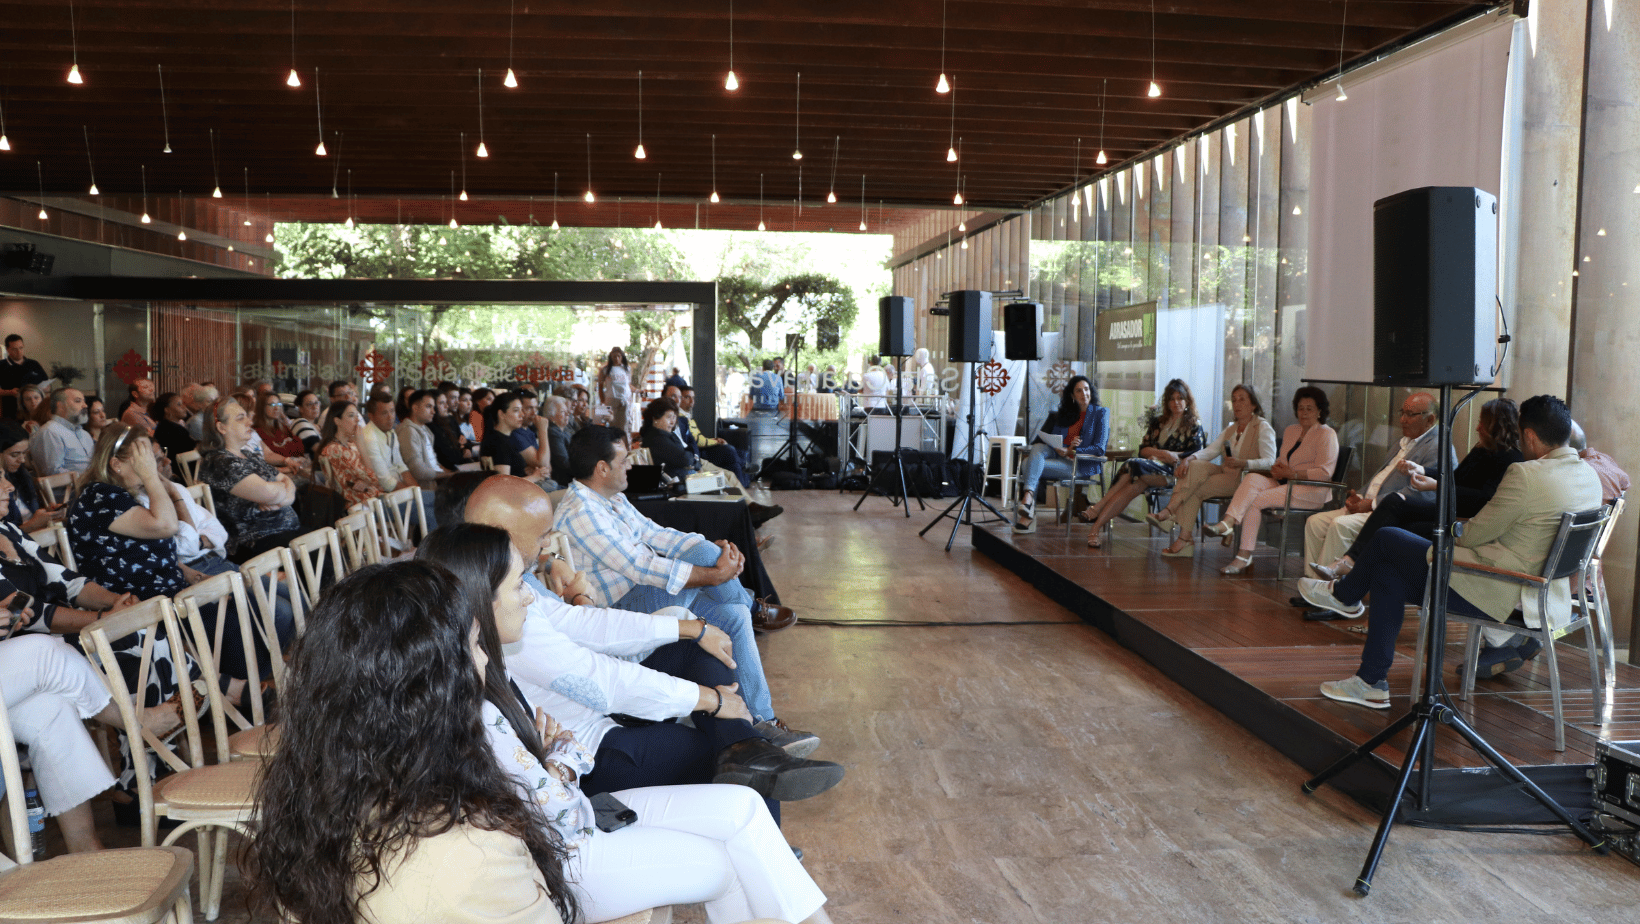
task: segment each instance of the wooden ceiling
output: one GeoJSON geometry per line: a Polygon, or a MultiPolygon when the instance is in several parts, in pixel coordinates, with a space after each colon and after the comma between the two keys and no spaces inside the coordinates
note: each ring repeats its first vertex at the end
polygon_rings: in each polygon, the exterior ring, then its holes
{"type": "Polygon", "coordinates": [[[1112,166],[1281,90],[1325,76],[1345,62],[1485,9],[1491,4],[1427,0],[1158,0],[1096,0],[823,0],[735,0],[732,49],[739,91],[723,88],[730,55],[730,0],[395,0],[297,0],[293,51],[289,0],[73,0],[55,0],[0,3],[0,101],[12,150],[0,153],[0,190],[33,195],[40,160],[46,194],[84,194],[90,182],[84,125],[103,194],[137,195],[146,164],[148,195],[200,196],[218,182],[231,200],[243,196],[246,167],[252,201],[271,193],[287,216],[310,200],[313,218],[333,217],[332,187],[377,201],[374,211],[440,212],[454,180],[474,197],[534,197],[537,218],[551,211],[540,199],[578,197],[588,187],[588,136],[597,209],[575,209],[576,222],[614,223],[606,204],[656,198],[671,200],[703,200],[713,189],[712,135],[716,136],[716,189],[744,207],[760,200],[789,205],[800,195],[818,207],[832,187],[852,218],[821,220],[843,231],[857,225],[863,173],[866,201],[916,207],[950,206],[960,178],[970,207],[1018,209],[1093,173],[1101,136],[1112,166]],[[954,94],[936,94],[945,10],[944,69],[956,84],[954,94]],[[945,161],[952,135],[961,136],[959,162],[945,161]],[[315,157],[321,109],[327,157],[315,157]],[[637,160],[641,68],[643,160],[637,160]],[[84,85],[64,80],[76,57],[84,85]],[[1153,68],[1163,96],[1145,96],[1153,68]],[[510,61],[520,86],[501,85],[510,61]],[[293,62],[303,86],[284,85],[293,62]],[[474,157],[481,136],[491,156],[474,157]]]}

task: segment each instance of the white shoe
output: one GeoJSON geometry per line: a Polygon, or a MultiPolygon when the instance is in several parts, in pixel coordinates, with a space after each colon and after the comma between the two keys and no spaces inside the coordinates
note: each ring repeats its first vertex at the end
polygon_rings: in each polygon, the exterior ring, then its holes
{"type": "Polygon", "coordinates": [[[1239,555],[1232,559],[1230,564],[1220,569],[1221,575],[1235,575],[1243,573],[1252,567],[1253,563],[1251,556],[1244,557],[1239,555]]]}
{"type": "Polygon", "coordinates": [[[1304,599],[1317,607],[1331,611],[1350,619],[1358,618],[1366,612],[1365,606],[1359,602],[1353,606],[1345,605],[1334,596],[1332,582],[1309,578],[1301,578],[1298,583],[1300,594],[1304,599]]]}
{"type": "Polygon", "coordinates": [[[1217,523],[1209,524],[1203,527],[1204,533],[1217,537],[1229,536],[1233,531],[1235,527],[1222,521],[1217,523]]]}
{"type": "Polygon", "coordinates": [[[1337,701],[1355,704],[1377,709],[1387,709],[1390,705],[1387,681],[1381,681],[1375,685],[1369,685],[1358,676],[1353,675],[1343,681],[1325,682],[1320,685],[1320,692],[1326,697],[1337,701]]]}

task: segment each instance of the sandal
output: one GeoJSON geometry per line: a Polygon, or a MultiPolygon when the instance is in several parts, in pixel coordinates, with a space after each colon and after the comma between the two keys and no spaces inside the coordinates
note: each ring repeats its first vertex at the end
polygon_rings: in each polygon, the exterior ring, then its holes
{"type": "Polygon", "coordinates": [[[1087,542],[1087,546],[1092,549],[1102,549],[1102,539],[1100,531],[1096,530],[1089,534],[1087,542]]]}
{"type": "Polygon", "coordinates": [[[1239,555],[1232,559],[1230,564],[1220,569],[1220,573],[1224,575],[1236,575],[1245,573],[1250,570],[1253,564],[1251,557],[1243,557],[1239,555]]]}
{"type": "Polygon", "coordinates": [[[1084,508],[1077,513],[1078,519],[1085,523],[1094,523],[1098,518],[1099,514],[1095,511],[1097,506],[1092,504],[1084,508]]]}
{"type": "Polygon", "coordinates": [[[1223,521],[1203,526],[1203,532],[1209,535],[1217,537],[1223,537],[1228,536],[1233,532],[1235,527],[1223,521]]]}

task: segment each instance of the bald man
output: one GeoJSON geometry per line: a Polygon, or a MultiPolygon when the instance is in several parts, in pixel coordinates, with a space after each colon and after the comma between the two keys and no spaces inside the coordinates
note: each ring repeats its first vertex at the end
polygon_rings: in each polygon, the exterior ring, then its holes
{"type": "MultiPolygon", "coordinates": [[[[586,578],[556,561],[550,587],[526,574],[537,599],[529,606],[519,653],[508,658],[508,668],[530,699],[575,733],[578,740],[596,752],[596,770],[583,778],[581,788],[589,795],[643,786],[709,782],[746,784],[773,802],[810,798],[840,782],[845,769],[836,763],[804,759],[819,743],[813,736],[775,743],[753,723],[735,681],[731,642],[725,634],[678,607],[653,615],[591,606],[586,578]],[[630,716],[653,723],[629,727],[617,725],[610,715],[630,716]],[[664,720],[691,715],[694,728],[664,720]]],[[[465,520],[505,529],[526,562],[539,560],[554,522],[551,499],[535,485],[515,476],[493,476],[480,482],[466,503],[465,520]]]]}

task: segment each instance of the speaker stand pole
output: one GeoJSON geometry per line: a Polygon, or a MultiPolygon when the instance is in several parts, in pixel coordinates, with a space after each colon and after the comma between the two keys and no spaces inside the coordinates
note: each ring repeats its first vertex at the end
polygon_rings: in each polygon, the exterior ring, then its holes
{"type": "MultiPolygon", "coordinates": [[[[789,457],[792,470],[807,480],[807,471],[803,465],[803,457],[799,444],[797,426],[797,406],[798,392],[794,386],[789,408],[789,417],[788,438],[777,450],[763,461],[764,466],[771,462],[789,457]]],[[[782,371],[779,375],[781,397],[784,398],[787,380],[786,374],[782,371]]],[[[795,350],[787,349],[794,365],[797,354],[795,350]]]]}
{"type": "Polygon", "coordinates": [[[978,437],[983,431],[976,432],[977,380],[978,363],[969,362],[970,403],[968,415],[968,454],[971,467],[969,475],[963,479],[962,490],[958,497],[950,506],[919,532],[920,538],[947,516],[953,517],[954,523],[945,549],[948,553],[953,546],[957,531],[965,522],[972,527],[972,505],[976,500],[1000,521],[1007,522],[1007,518],[986,500],[974,487],[972,474],[975,451],[974,447],[978,437]]]}
{"type": "MultiPolygon", "coordinates": [[[[898,497],[891,496],[891,503],[896,506],[904,505],[905,516],[910,519],[908,483],[903,462],[902,435],[903,413],[903,376],[897,371],[895,378],[896,387],[894,411],[895,425],[895,437],[893,453],[893,463],[896,467],[900,492],[898,497]]],[[[879,480],[887,470],[887,464],[883,463],[868,476],[868,485],[852,509],[857,512],[865,498],[876,488],[879,480]]],[[[917,497],[920,510],[927,510],[920,493],[917,497]]],[[[867,421],[868,433],[870,418],[868,414],[867,421]]],[[[898,361],[904,357],[890,357],[898,361]]]]}

